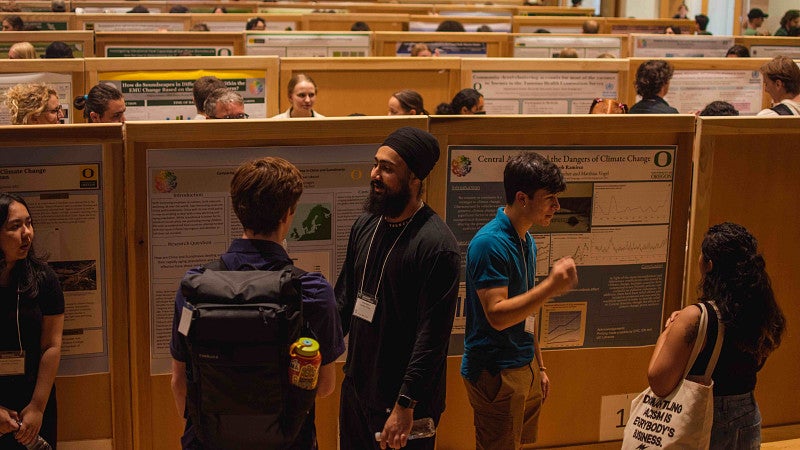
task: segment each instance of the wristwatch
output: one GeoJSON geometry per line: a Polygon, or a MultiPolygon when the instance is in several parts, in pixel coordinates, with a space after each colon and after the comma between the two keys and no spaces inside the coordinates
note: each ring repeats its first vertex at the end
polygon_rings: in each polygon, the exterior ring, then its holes
{"type": "Polygon", "coordinates": [[[417,405],[417,401],[404,394],[400,394],[397,399],[396,402],[399,406],[406,408],[413,408],[417,405]]]}

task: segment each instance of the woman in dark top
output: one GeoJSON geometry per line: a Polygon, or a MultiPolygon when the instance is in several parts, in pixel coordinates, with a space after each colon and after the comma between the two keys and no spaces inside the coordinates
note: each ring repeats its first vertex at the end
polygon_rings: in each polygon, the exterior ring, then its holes
{"type": "MultiPolygon", "coordinates": [[[[756,383],[756,374],[763,366],[768,355],[780,345],[785,319],[775,299],[762,255],[758,251],[756,239],[741,225],[727,222],[710,227],[701,246],[700,267],[702,273],[700,301],[716,305],[716,309],[709,306],[709,325],[706,336],[698,337],[705,340],[704,347],[688,378],[701,373],[710,355],[708,337],[716,336],[718,323],[724,324],[724,335],[721,353],[712,376],[714,384],[714,418],[710,449],[759,449],[761,417],[753,393],[756,383]]],[[[673,391],[681,379],[697,335],[701,309],[696,305],[691,305],[671,315],[664,331],[658,339],[648,370],[649,383],[655,394],[665,396],[673,391]]]]}
{"type": "Polygon", "coordinates": [[[55,448],[57,443],[55,390],[54,382],[60,359],[62,334],[64,322],[64,298],[56,275],[43,259],[37,257],[33,247],[34,232],[31,217],[25,201],[15,194],[0,193],[0,283],[0,350],[4,363],[0,368],[0,449],[24,449],[23,445],[33,442],[38,433],[55,448]]]}
{"type": "Polygon", "coordinates": [[[663,60],[650,60],[641,64],[637,69],[635,81],[636,92],[643,98],[629,109],[629,114],[677,114],[678,110],[670,106],[663,98],[668,93],[671,79],[674,71],[673,67],[667,62],[663,60]]]}

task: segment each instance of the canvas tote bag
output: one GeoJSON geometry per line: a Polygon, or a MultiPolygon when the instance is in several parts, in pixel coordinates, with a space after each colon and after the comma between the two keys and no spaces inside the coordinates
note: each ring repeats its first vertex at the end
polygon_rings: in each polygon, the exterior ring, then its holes
{"type": "Polygon", "coordinates": [[[667,448],[678,449],[708,449],[713,421],[713,383],[711,379],[721,348],[724,333],[723,324],[718,321],[718,331],[713,352],[702,379],[707,385],[685,379],[701,350],[708,325],[709,315],[705,304],[699,303],[701,314],[698,335],[682,379],[676,388],[666,397],[659,397],[648,387],[632,401],[629,419],[625,428],[622,449],[627,450],[667,448]]]}

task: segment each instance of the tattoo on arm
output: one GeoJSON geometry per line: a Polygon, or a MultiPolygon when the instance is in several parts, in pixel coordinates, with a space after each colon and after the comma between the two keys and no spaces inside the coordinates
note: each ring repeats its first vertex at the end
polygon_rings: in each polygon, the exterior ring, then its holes
{"type": "Polygon", "coordinates": [[[693,323],[691,327],[688,331],[685,337],[686,344],[691,347],[693,346],[695,341],[698,337],[699,319],[693,323]]]}

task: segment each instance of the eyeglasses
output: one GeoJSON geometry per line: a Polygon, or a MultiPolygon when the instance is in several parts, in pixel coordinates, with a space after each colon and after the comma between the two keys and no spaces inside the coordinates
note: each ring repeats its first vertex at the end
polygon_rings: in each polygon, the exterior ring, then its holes
{"type": "Polygon", "coordinates": [[[591,114],[624,114],[628,113],[628,108],[627,104],[618,101],[614,99],[595,98],[592,102],[589,112],[591,114]],[[603,105],[595,112],[595,106],[599,104],[603,105]]]}
{"type": "Polygon", "coordinates": [[[43,112],[54,114],[56,114],[56,115],[62,112],[63,110],[63,109],[62,105],[59,104],[56,108],[52,109],[47,109],[43,112]]]}
{"type": "Polygon", "coordinates": [[[245,119],[249,118],[249,114],[245,113],[239,113],[241,114],[231,115],[226,115],[221,117],[209,116],[209,118],[214,119],[245,119]]]}

